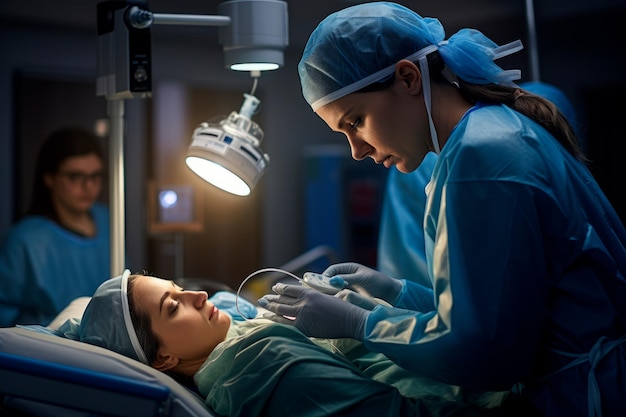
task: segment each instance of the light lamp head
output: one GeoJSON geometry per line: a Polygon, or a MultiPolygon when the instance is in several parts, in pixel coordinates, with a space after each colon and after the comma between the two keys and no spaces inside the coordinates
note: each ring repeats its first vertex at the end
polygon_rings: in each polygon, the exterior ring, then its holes
{"type": "Polygon", "coordinates": [[[245,94],[246,99],[239,113],[233,111],[227,118],[215,123],[205,122],[195,129],[190,147],[187,154],[186,163],[190,169],[206,181],[221,189],[236,195],[243,196],[249,195],[269,166],[269,155],[265,154],[259,146],[263,136],[263,132],[259,126],[250,119],[260,102],[253,95],[245,94]]]}

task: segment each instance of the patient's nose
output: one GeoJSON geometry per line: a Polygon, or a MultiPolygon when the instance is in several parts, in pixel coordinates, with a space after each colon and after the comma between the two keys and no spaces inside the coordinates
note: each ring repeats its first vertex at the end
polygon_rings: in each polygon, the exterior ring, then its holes
{"type": "Polygon", "coordinates": [[[202,308],[208,297],[208,293],[205,291],[184,291],[191,300],[192,305],[196,308],[202,308]]]}
{"type": "Polygon", "coordinates": [[[198,308],[202,308],[202,307],[206,301],[209,296],[206,291],[194,291],[194,305],[198,308]]]}

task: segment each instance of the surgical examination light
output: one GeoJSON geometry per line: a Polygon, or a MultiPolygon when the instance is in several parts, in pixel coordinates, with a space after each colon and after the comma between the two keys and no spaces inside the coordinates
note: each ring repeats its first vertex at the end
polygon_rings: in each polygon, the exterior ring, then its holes
{"type": "MultiPolygon", "coordinates": [[[[110,158],[111,252],[111,271],[121,271],[125,269],[124,258],[125,249],[123,140],[124,132],[124,99],[151,97],[152,81],[151,40],[150,29],[152,25],[218,26],[218,41],[223,48],[225,68],[239,71],[250,71],[257,82],[259,71],[278,69],[284,65],[283,50],[288,46],[288,24],[287,3],[282,0],[229,0],[218,4],[219,15],[168,14],[152,13],[148,8],[148,0],[106,0],[97,4],[97,30],[98,40],[96,94],[107,98],[110,123],[110,158]]],[[[190,168],[216,186],[239,195],[248,195],[265,170],[270,158],[258,148],[264,132],[251,119],[261,102],[252,94],[244,94],[245,100],[239,112],[233,112],[223,120],[204,123],[195,130],[187,161],[190,168]],[[201,166],[208,166],[219,174],[215,177],[200,173],[201,166]],[[227,186],[229,176],[239,185],[234,188],[227,186]]]]}
{"type": "MultiPolygon", "coordinates": [[[[221,189],[236,195],[245,196],[249,194],[268,167],[270,157],[261,150],[260,145],[264,135],[262,129],[252,120],[252,116],[256,113],[260,102],[254,95],[255,86],[250,94],[244,94],[245,100],[238,113],[233,111],[229,116],[223,119],[214,119],[203,123],[195,129],[186,159],[186,163],[190,169],[206,181],[221,189]]],[[[256,84],[259,73],[252,73],[256,84]]]]}

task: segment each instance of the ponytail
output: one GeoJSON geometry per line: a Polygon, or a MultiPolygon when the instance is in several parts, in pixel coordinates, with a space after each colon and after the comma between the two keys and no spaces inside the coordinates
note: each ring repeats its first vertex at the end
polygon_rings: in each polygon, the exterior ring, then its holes
{"type": "Polygon", "coordinates": [[[489,84],[482,85],[472,84],[459,80],[460,92],[465,99],[473,103],[480,102],[496,104],[504,104],[535,121],[544,128],[562,144],[574,157],[583,162],[588,162],[580,146],[573,128],[558,108],[551,101],[522,89],[518,88],[489,84]]]}
{"type": "Polygon", "coordinates": [[[494,84],[473,84],[456,77],[452,79],[450,73],[438,51],[436,51],[428,55],[429,70],[433,81],[447,84],[452,83],[457,85],[463,98],[469,102],[474,104],[479,102],[493,104],[504,104],[535,121],[544,128],[576,158],[584,163],[588,161],[580,146],[574,130],[560,110],[550,101],[540,96],[517,87],[494,84]]]}

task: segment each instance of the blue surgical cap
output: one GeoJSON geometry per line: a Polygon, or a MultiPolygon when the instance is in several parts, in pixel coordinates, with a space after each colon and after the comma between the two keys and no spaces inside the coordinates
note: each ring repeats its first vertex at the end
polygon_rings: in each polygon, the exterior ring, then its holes
{"type": "MultiPolygon", "coordinates": [[[[73,340],[77,340],[107,349],[144,363],[148,364],[147,358],[139,342],[131,319],[128,298],[128,281],[130,274],[130,270],[125,270],[121,276],[111,278],[100,285],[94,293],[83,314],[81,319],[73,318],[66,321],[58,330],[59,335],[73,340]]],[[[237,299],[235,294],[224,291],[219,291],[209,298],[219,309],[229,314],[233,320],[243,321],[256,316],[257,310],[254,305],[243,299],[237,299]]]]}
{"type": "Polygon", "coordinates": [[[85,310],[79,324],[72,330],[68,327],[59,329],[65,336],[108,349],[148,365],[146,356],[140,345],[131,320],[128,301],[128,280],[130,273],[128,269],[120,276],[112,278],[101,284],[95,292],[85,310]]]}
{"type": "MultiPolygon", "coordinates": [[[[457,76],[466,81],[479,84],[493,83],[511,85],[513,81],[520,78],[519,70],[504,71],[492,61],[522,49],[521,42],[517,41],[500,47],[477,30],[463,29],[446,41],[444,28],[437,18],[426,18],[399,4],[388,2],[371,2],[348,7],[326,17],[311,34],[298,67],[304,97],[314,110],[377,81],[383,80],[392,74],[396,63],[404,58],[419,63],[422,72],[427,71],[425,57],[430,53],[438,50],[447,67],[457,76]]],[[[430,87],[427,72],[425,89],[430,87]]]]}

